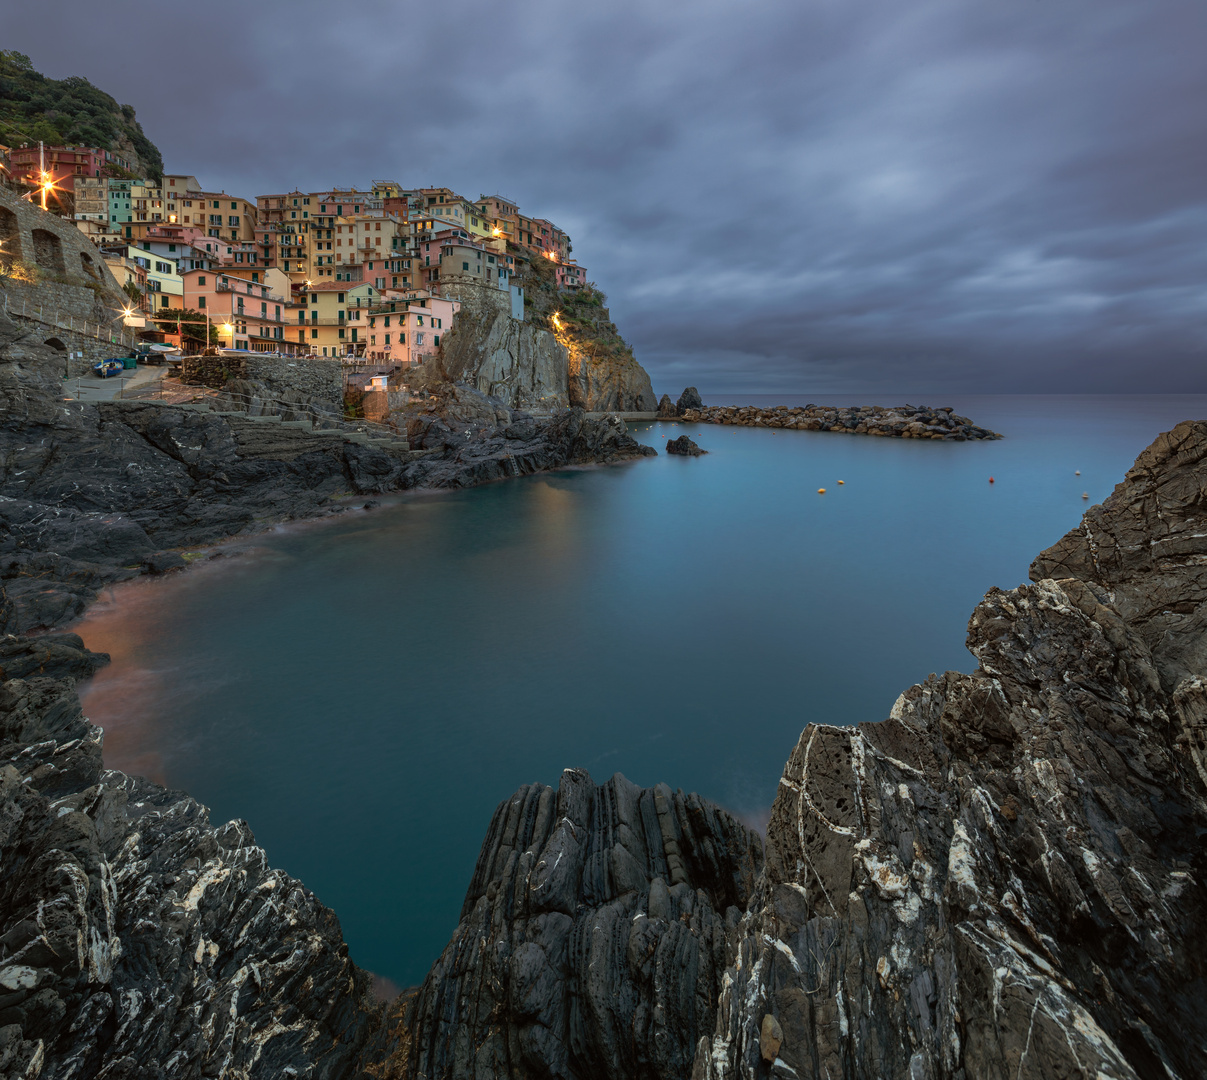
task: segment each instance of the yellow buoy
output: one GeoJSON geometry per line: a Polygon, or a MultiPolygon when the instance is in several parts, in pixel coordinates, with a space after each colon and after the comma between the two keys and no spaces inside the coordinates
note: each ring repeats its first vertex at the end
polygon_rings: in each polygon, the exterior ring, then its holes
{"type": "Polygon", "coordinates": [[[840,480],[836,482],[840,485],[844,485],[846,481],[840,480]]]}
{"type": "Polygon", "coordinates": [[[824,494],[827,490],[823,487],[818,489],[818,493],[820,494],[824,494]]]}

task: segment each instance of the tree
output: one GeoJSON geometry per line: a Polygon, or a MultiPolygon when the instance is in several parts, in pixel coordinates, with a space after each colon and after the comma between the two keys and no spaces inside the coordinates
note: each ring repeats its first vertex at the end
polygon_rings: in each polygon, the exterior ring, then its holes
{"type": "Polygon", "coordinates": [[[122,290],[129,299],[133,305],[141,305],[143,300],[143,291],[134,280],[129,280],[122,286],[122,290]]]}
{"type": "MultiPolygon", "coordinates": [[[[183,345],[191,342],[205,347],[206,341],[206,316],[196,310],[168,308],[161,311],[151,318],[164,333],[181,333],[183,345]]],[[[218,329],[210,327],[209,345],[216,346],[220,344],[221,340],[218,329]]]]}

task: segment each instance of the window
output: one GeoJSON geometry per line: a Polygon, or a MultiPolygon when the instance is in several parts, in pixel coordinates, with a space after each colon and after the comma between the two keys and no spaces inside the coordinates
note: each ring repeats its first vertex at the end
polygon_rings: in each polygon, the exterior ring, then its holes
{"type": "Polygon", "coordinates": [[[220,205],[219,201],[213,199],[212,204],[212,209],[219,209],[220,205]]]}
{"type": "Polygon", "coordinates": [[[207,298],[204,296],[199,296],[197,305],[199,309],[204,309],[207,305],[207,298]]]}
{"type": "Polygon", "coordinates": [[[341,292],[337,296],[337,303],[344,304],[345,294],[341,292]]]}
{"type": "Polygon", "coordinates": [[[311,329],[311,338],[314,339],[318,337],[318,329],[311,329]]]}
{"type": "Polygon", "coordinates": [[[384,334],[384,345],[389,346],[391,343],[390,339],[392,335],[388,334],[384,334]]]}
{"type": "Polygon", "coordinates": [[[463,262],[463,271],[469,272],[469,263],[467,262],[463,262]]]}
{"type": "Polygon", "coordinates": [[[345,336],[345,329],[341,327],[338,331],[338,337],[342,340],[345,336]]]}
{"type": "Polygon", "coordinates": [[[166,295],[162,296],[161,305],[164,309],[169,307],[169,297],[166,295]]]}
{"type": "Polygon", "coordinates": [[[203,275],[199,275],[197,281],[198,286],[204,286],[206,283],[206,277],[203,275]]]}
{"type": "Polygon", "coordinates": [[[415,346],[422,346],[424,343],[424,336],[423,332],[417,332],[415,335],[415,346]]]}
{"type": "Polygon", "coordinates": [[[229,207],[233,210],[237,210],[238,206],[237,202],[233,201],[232,201],[229,207]]]}
{"type": "Polygon", "coordinates": [[[440,335],[435,335],[433,340],[435,346],[440,346],[440,335]]]}

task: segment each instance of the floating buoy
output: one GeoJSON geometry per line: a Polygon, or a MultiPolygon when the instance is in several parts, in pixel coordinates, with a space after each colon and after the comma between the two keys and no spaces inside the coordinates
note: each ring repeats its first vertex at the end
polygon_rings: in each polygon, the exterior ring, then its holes
{"type": "Polygon", "coordinates": [[[840,480],[836,482],[840,485],[844,485],[846,481],[840,480]]]}
{"type": "Polygon", "coordinates": [[[1088,500],[1088,492],[1083,492],[1082,498],[1085,500],[1088,500]]]}
{"type": "Polygon", "coordinates": [[[992,484],[995,482],[994,477],[991,476],[989,479],[989,483],[992,484]]]}
{"type": "Polygon", "coordinates": [[[818,493],[820,494],[824,494],[827,490],[823,487],[818,489],[818,493]]]}
{"type": "Polygon", "coordinates": [[[1076,470],[1075,473],[1075,475],[1079,476],[1081,475],[1080,470],[1076,470]]]}

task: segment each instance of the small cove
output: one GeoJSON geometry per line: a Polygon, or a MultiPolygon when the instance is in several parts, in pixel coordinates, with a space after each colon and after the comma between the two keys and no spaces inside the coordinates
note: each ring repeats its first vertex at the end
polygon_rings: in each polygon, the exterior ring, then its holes
{"type": "MultiPolygon", "coordinates": [[[[1179,420],[1203,416],[1204,397],[963,398],[938,400],[1008,436],[1000,442],[953,444],[695,425],[636,424],[633,433],[653,446],[685,430],[711,454],[693,461],[666,456],[616,467],[563,471],[456,493],[419,494],[332,522],[284,528],[246,542],[239,557],[213,560],[185,574],[118,587],[77,628],[90,648],[112,652],[115,662],[83,690],[86,713],[106,729],[105,763],[187,791],[212,808],[214,819],[245,818],[274,863],[300,878],[338,913],[356,962],[403,985],[419,981],[451,933],[493,807],[524,782],[554,783],[566,765],[699,791],[755,823],[764,821],[784,761],[804,725],[882,719],[900,692],[932,671],[975,666],[962,645],[968,614],[988,587],[1019,585],[1033,556],[1076,524],[1087,506],[1104,498],[1144,446],[1179,420]]],[[[806,399],[746,399],[762,405],[806,399]]]]}

